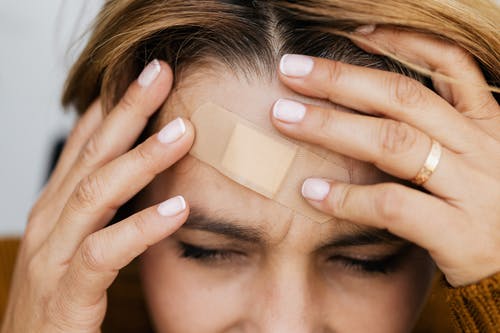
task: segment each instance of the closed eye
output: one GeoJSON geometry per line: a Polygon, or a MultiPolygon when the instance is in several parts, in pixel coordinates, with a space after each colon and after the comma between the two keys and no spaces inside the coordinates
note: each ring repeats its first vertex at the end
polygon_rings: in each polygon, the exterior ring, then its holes
{"type": "Polygon", "coordinates": [[[211,249],[193,245],[183,242],[179,242],[181,249],[181,257],[200,261],[207,262],[212,262],[229,261],[233,259],[238,256],[243,256],[244,254],[238,251],[221,249],[211,249]]]}
{"type": "Polygon", "coordinates": [[[396,271],[400,268],[403,261],[407,256],[412,248],[409,244],[400,248],[395,252],[388,255],[373,258],[373,259],[368,258],[364,259],[350,257],[345,255],[333,255],[328,258],[328,262],[339,263],[344,267],[358,272],[370,274],[389,274],[396,271]]]}

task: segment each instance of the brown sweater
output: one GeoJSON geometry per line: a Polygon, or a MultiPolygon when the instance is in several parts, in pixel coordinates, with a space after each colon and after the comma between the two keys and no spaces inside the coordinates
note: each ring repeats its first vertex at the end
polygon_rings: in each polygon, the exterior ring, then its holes
{"type": "MultiPolygon", "coordinates": [[[[460,288],[453,288],[443,283],[444,279],[437,279],[433,291],[418,323],[414,333],[463,332],[479,333],[500,332],[500,273],[499,273],[476,284],[460,288]]],[[[134,262],[120,272],[119,276],[110,289],[108,295],[108,311],[103,326],[102,332],[153,332],[150,323],[140,287],[137,263],[134,262]]],[[[0,240],[0,324],[4,312],[12,273],[19,242],[16,238],[9,240],[0,240]]]]}

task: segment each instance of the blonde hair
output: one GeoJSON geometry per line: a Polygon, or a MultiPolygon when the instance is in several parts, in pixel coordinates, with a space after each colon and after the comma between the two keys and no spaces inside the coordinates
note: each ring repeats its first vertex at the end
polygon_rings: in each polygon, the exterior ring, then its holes
{"type": "Polygon", "coordinates": [[[275,75],[276,65],[283,53],[299,53],[328,58],[363,66],[398,72],[419,80],[429,86],[429,80],[420,74],[433,74],[389,54],[385,56],[368,54],[357,47],[345,36],[357,27],[365,24],[392,25],[433,35],[458,44],[472,54],[479,64],[490,86],[498,86],[500,82],[500,38],[497,25],[500,20],[500,11],[495,2],[484,0],[306,0],[302,1],[262,0],[108,0],[98,16],[88,43],[69,74],[63,97],[63,105],[73,104],[80,113],[84,112],[93,100],[100,96],[107,111],[115,104],[130,83],[139,73],[147,62],[155,58],[162,59],[169,63],[178,75],[186,66],[201,63],[221,63],[231,70],[245,74],[271,77],[275,75]]]}

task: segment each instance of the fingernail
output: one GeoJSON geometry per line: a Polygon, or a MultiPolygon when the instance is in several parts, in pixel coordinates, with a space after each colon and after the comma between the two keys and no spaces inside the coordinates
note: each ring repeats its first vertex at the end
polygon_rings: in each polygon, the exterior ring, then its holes
{"type": "Polygon", "coordinates": [[[144,68],[144,69],[139,76],[138,81],[139,85],[144,88],[150,86],[155,80],[158,76],[161,71],[161,66],[158,60],[156,59],[152,61],[144,68]]]}
{"type": "Polygon", "coordinates": [[[366,35],[370,34],[374,32],[376,28],[376,25],[372,24],[368,25],[364,25],[360,26],[359,27],[355,29],[355,32],[360,34],[362,35],[366,35]]]}
{"type": "Polygon", "coordinates": [[[186,127],[182,118],[178,117],[165,126],[158,134],[158,138],[160,142],[167,144],[172,143],[176,141],[184,135],[186,131],[186,127]]]}
{"type": "Polygon", "coordinates": [[[280,69],[281,73],[287,76],[298,77],[302,77],[308,75],[312,70],[314,66],[314,62],[312,58],[307,56],[301,55],[290,54],[286,54],[281,58],[280,65],[280,69]]]}
{"type": "Polygon", "coordinates": [[[181,196],[176,196],[162,203],[158,206],[158,213],[162,216],[170,217],[173,216],[177,215],[186,209],[186,204],[185,199],[181,196]]]}
{"type": "Polygon", "coordinates": [[[314,178],[309,178],[304,181],[301,192],[304,197],[308,199],[316,201],[320,201],[324,200],[330,191],[330,184],[322,179],[314,178]]]}
{"type": "Polygon", "coordinates": [[[297,123],[303,120],[306,111],[306,107],[302,104],[298,102],[286,99],[280,99],[273,105],[273,116],[277,119],[284,122],[293,123],[297,123]]]}

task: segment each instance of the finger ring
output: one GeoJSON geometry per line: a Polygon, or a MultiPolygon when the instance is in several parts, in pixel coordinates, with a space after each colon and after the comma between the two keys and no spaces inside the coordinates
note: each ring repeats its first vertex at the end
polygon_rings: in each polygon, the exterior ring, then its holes
{"type": "Polygon", "coordinates": [[[421,185],[428,181],[431,176],[439,163],[442,153],[442,148],[440,143],[433,139],[432,140],[432,145],[429,153],[425,161],[423,166],[417,174],[411,181],[417,185],[421,185]]]}

